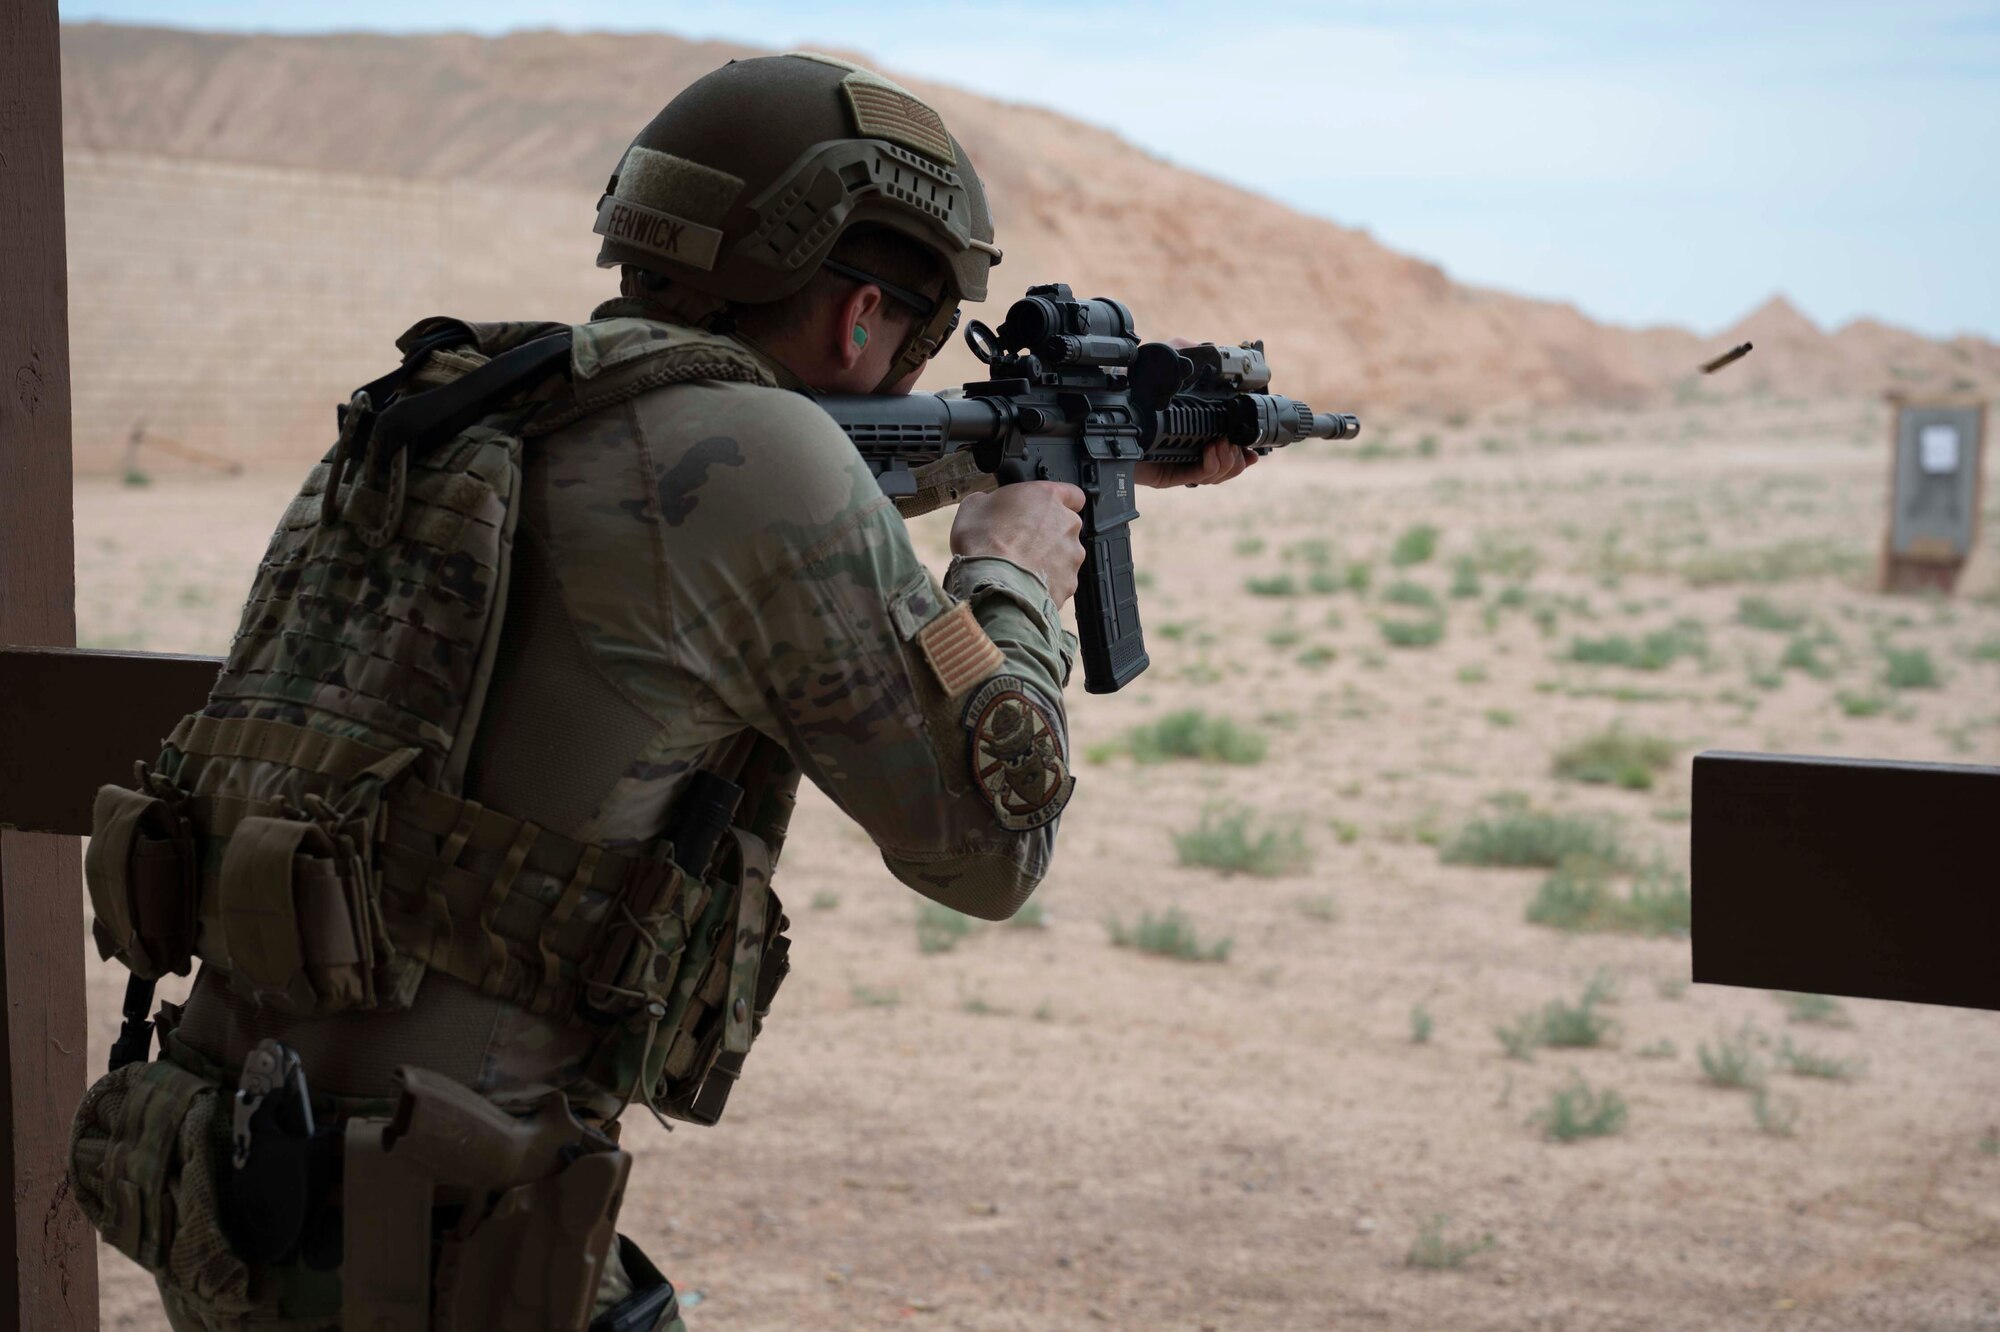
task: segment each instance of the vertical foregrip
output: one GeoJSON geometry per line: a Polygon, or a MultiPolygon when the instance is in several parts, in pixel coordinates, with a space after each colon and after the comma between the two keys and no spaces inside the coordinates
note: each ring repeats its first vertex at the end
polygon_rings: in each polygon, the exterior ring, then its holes
{"type": "Polygon", "coordinates": [[[1080,645],[1085,667],[1085,686],[1088,693],[1113,693],[1146,669],[1149,663],[1139,619],[1137,589],[1128,522],[1123,522],[1102,533],[1090,531],[1092,525],[1086,520],[1085,561],[1080,574],[1077,596],[1077,615],[1080,645]]]}

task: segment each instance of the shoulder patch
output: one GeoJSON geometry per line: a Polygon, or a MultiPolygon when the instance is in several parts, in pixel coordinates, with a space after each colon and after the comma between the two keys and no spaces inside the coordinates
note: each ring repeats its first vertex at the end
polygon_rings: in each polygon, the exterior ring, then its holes
{"type": "Polygon", "coordinates": [[[956,698],[980,681],[990,676],[1004,664],[1004,656],[987,635],[968,603],[960,602],[932,618],[916,634],[918,645],[949,698],[956,698]]]}
{"type": "Polygon", "coordinates": [[[1001,675],[987,680],[969,698],[964,715],[972,777],[989,801],[1001,826],[1010,831],[1023,831],[1050,824],[1066,805],[1074,789],[1060,728],[1023,680],[1015,676],[1001,675]]]}

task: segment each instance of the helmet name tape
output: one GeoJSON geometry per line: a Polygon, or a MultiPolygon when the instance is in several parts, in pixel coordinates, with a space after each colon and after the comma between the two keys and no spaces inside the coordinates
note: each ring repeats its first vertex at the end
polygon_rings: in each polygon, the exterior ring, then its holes
{"type": "Polygon", "coordinates": [[[593,231],[605,237],[705,271],[713,269],[723,236],[720,230],[613,196],[606,196],[600,203],[593,231]]]}

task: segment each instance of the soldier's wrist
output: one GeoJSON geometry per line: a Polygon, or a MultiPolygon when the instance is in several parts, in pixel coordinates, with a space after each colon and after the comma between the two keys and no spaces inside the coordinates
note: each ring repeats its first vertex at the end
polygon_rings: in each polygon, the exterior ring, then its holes
{"type": "Polygon", "coordinates": [[[974,567],[984,562],[990,562],[1016,570],[1034,580],[1041,588],[1045,596],[1053,600],[1052,592],[1047,577],[1041,572],[1000,554],[977,553],[973,554],[954,554],[949,562],[942,584],[947,591],[962,597],[960,587],[977,581],[978,569],[974,567]]]}

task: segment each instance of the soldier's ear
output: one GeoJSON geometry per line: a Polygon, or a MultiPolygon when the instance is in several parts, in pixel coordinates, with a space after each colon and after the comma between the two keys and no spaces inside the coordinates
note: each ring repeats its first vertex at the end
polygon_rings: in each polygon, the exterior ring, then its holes
{"type": "Polygon", "coordinates": [[[833,325],[838,343],[835,349],[842,369],[852,369],[861,359],[872,335],[871,327],[879,334],[883,293],[871,284],[862,284],[846,294],[835,309],[839,321],[833,325]]]}

